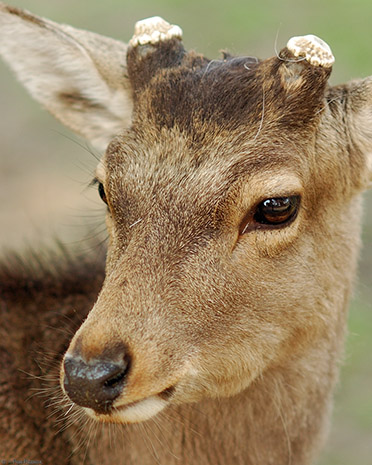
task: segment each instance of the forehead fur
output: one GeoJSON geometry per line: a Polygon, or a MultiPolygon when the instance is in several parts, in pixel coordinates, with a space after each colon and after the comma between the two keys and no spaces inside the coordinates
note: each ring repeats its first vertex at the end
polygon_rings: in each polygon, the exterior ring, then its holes
{"type": "MultiPolygon", "coordinates": [[[[295,62],[282,51],[280,56],[261,61],[247,57],[236,58],[228,57],[219,61],[210,61],[192,52],[186,53],[176,41],[168,41],[151,48],[131,48],[128,53],[128,70],[133,89],[134,108],[132,126],[113,142],[107,151],[106,162],[110,179],[109,186],[116,199],[131,198],[142,207],[152,195],[174,202],[178,197],[181,203],[187,192],[197,199],[208,197],[215,201],[231,189],[231,185],[253,173],[265,172],[268,180],[279,171],[293,173],[305,185],[309,178],[309,170],[315,151],[317,129],[326,100],[326,84],[331,69],[311,66],[307,61],[295,62]]],[[[287,191],[283,185],[283,192],[276,192],[279,196],[287,191]]]]}
{"type": "MultiPolygon", "coordinates": [[[[185,208],[185,200],[192,198],[200,222],[202,204],[215,210],[218,203],[226,201],[229,197],[235,198],[241,186],[248,183],[253,178],[262,185],[258,192],[251,193],[256,201],[261,195],[280,195],[287,191],[286,177],[294,176],[305,183],[308,176],[307,154],[285,139],[262,140],[259,145],[245,140],[245,133],[215,134],[206,131],[203,146],[191,142],[187,135],[176,127],[169,129],[164,127],[160,130],[147,129],[128,131],[111,143],[105,157],[105,163],[108,174],[108,185],[112,200],[123,207],[126,213],[133,207],[137,211],[153,208],[155,201],[157,206],[164,205],[167,211],[177,205],[181,210],[185,208]],[[272,179],[281,178],[280,188],[273,186],[272,179]]],[[[187,206],[189,212],[192,205],[187,206]]]]}
{"type": "Polygon", "coordinates": [[[299,71],[298,86],[288,86],[288,76],[279,70],[283,62],[275,58],[260,62],[252,57],[232,58],[210,63],[194,54],[188,54],[180,65],[158,69],[149,81],[135,96],[134,114],[132,127],[112,143],[107,151],[106,162],[110,173],[116,173],[115,177],[133,185],[152,186],[158,191],[162,182],[169,186],[192,185],[204,195],[212,188],[215,194],[230,188],[231,184],[252,172],[263,171],[273,173],[279,167],[296,172],[301,165],[300,177],[307,176],[307,154],[315,146],[308,143],[315,130],[314,107],[323,101],[324,88],[320,93],[320,98],[304,100],[304,92],[311,93],[311,84],[303,87],[302,80],[307,79],[319,93],[319,80],[311,76],[311,70],[306,66],[299,71]]]}
{"type": "Polygon", "coordinates": [[[317,112],[323,102],[324,94],[324,76],[318,76],[318,71],[306,64],[292,64],[286,65],[285,61],[275,57],[261,62],[253,58],[246,57],[212,61],[203,60],[191,53],[186,56],[181,65],[158,70],[143,91],[137,95],[135,106],[135,114],[141,126],[146,119],[156,128],[171,128],[176,126],[195,141],[204,141],[205,133],[209,131],[216,134],[223,132],[240,131],[244,129],[246,139],[256,139],[260,131],[300,132],[303,138],[305,133],[313,130],[317,112]]]}

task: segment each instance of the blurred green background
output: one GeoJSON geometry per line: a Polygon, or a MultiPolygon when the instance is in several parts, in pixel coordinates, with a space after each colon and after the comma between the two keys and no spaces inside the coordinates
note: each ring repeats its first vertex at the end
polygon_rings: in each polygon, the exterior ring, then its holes
{"type": "MultiPolygon", "coordinates": [[[[136,21],[149,16],[159,15],[183,28],[185,45],[216,59],[223,48],[235,54],[269,57],[284,46],[290,36],[314,33],[330,44],[336,58],[331,83],[335,84],[358,77],[364,77],[372,73],[372,0],[289,0],[285,1],[215,0],[161,0],[157,1],[141,0],[20,0],[7,2],[59,22],[63,22],[128,41],[136,21]]],[[[56,122],[29,98],[4,65],[0,62],[0,104],[1,113],[0,136],[0,209],[1,225],[0,248],[17,248],[26,243],[48,243],[56,233],[67,243],[74,242],[89,225],[91,235],[100,234],[103,229],[101,204],[97,199],[97,192],[87,189],[96,162],[88,147],[56,122]]],[[[337,390],[331,436],[318,465],[372,465],[372,221],[372,192],[366,194],[363,236],[364,247],[361,256],[358,281],[350,313],[350,330],[340,384],[337,390]]]]}

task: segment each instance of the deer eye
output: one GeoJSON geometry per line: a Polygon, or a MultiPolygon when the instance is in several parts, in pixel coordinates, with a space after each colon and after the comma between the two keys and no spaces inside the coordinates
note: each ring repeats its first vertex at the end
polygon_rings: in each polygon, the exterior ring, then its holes
{"type": "Polygon", "coordinates": [[[103,201],[103,202],[107,204],[107,200],[103,184],[99,182],[98,187],[98,191],[100,196],[103,201]]]}
{"type": "Polygon", "coordinates": [[[287,197],[266,199],[257,206],[256,211],[253,217],[256,222],[260,224],[275,225],[280,225],[285,224],[292,220],[294,216],[297,212],[299,202],[299,198],[296,196],[290,196],[292,197],[287,197]]]}
{"type": "Polygon", "coordinates": [[[254,229],[277,228],[284,227],[288,225],[296,218],[300,203],[300,196],[296,195],[295,196],[271,198],[266,199],[257,205],[254,210],[247,215],[240,226],[240,234],[244,234],[254,229]]]}

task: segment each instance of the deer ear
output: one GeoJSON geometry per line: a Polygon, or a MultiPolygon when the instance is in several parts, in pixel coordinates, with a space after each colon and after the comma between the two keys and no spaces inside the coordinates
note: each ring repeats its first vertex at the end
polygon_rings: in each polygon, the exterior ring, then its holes
{"type": "Polygon", "coordinates": [[[0,3],[0,53],[32,96],[64,124],[87,139],[98,149],[104,150],[111,139],[130,124],[132,109],[130,84],[126,75],[126,44],[92,33],[57,24],[24,11],[10,7],[0,3]]]}
{"type": "Polygon", "coordinates": [[[372,187],[372,76],[363,80],[350,82],[347,86],[346,118],[351,139],[353,143],[362,153],[364,161],[364,167],[365,179],[363,180],[366,187],[372,187]]]}

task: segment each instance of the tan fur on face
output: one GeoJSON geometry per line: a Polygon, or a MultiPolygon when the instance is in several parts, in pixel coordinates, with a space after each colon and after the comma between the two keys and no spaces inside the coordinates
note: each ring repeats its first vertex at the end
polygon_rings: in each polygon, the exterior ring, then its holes
{"type": "MultiPolygon", "coordinates": [[[[215,62],[184,49],[178,33],[168,35],[151,29],[150,40],[134,40],[130,46],[39,18],[0,3],[0,51],[33,96],[67,125],[103,149],[110,143],[95,175],[105,191],[109,240],[105,280],[95,305],[72,339],[66,354],[92,364],[98,360],[117,364],[126,356],[131,363],[119,395],[106,411],[87,411],[99,422],[145,421],[168,405],[169,411],[184,420],[179,430],[168,435],[183,464],[310,464],[323,441],[342,348],[348,300],[352,286],[359,243],[360,193],[371,181],[371,79],[331,88],[327,85],[333,56],[322,44],[307,37],[293,41],[276,56],[263,61],[229,57],[215,62]],[[272,228],[257,219],[257,208],[267,199],[297,197],[299,208],[292,220],[272,228]],[[192,434],[192,421],[196,421],[207,442],[192,434]],[[198,402],[202,413],[193,410],[192,402],[198,402]],[[250,228],[241,227],[248,218],[250,228]]],[[[127,448],[112,452],[105,436],[89,449],[93,463],[151,464],[154,457],[142,450],[134,429],[128,428],[127,448]]],[[[4,272],[7,296],[18,296],[12,281],[4,272]]],[[[178,457],[161,450],[160,463],[177,463],[178,457]]],[[[60,290],[48,297],[54,302],[66,295],[60,290]]],[[[63,286],[79,301],[63,274],[63,286]]],[[[45,292],[50,288],[34,283],[32,297],[40,287],[45,292]]],[[[74,435],[68,436],[69,443],[74,444],[74,435]]]]}

